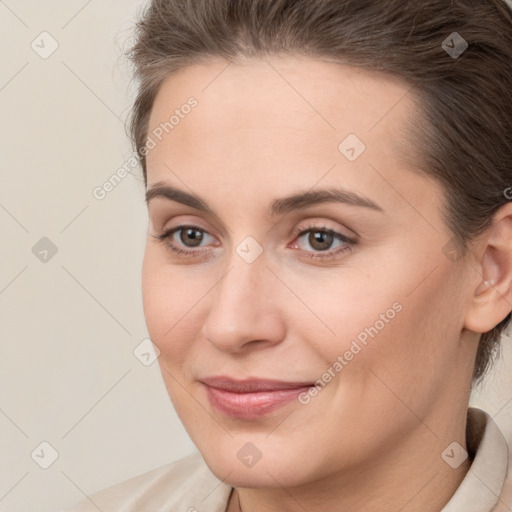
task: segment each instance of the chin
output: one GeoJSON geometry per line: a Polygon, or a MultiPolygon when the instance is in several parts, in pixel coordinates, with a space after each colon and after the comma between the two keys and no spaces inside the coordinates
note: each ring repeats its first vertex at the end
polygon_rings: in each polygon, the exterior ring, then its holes
{"type": "Polygon", "coordinates": [[[211,462],[203,456],[208,466],[214,475],[225,483],[234,487],[251,488],[268,488],[293,487],[305,483],[293,469],[293,465],[276,465],[275,461],[264,463],[261,459],[257,465],[251,468],[241,467],[243,465],[234,463],[231,459],[222,460],[218,459],[211,462]]]}
{"type": "Polygon", "coordinates": [[[263,442],[254,441],[254,445],[261,446],[261,458],[251,465],[250,455],[257,456],[256,448],[250,444],[250,436],[244,436],[243,440],[231,439],[231,443],[219,444],[213,451],[211,446],[205,450],[200,447],[201,455],[212,472],[217,478],[234,487],[261,488],[294,487],[314,480],[318,477],[314,469],[314,461],[310,461],[306,465],[301,455],[301,447],[294,448],[293,453],[289,453],[282,447],[263,447],[263,442]],[[249,455],[246,464],[242,461],[249,455]]]}

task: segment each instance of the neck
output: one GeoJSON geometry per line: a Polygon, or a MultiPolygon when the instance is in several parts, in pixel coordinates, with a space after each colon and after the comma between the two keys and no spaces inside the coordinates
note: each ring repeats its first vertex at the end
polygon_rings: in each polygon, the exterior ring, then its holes
{"type": "Polygon", "coordinates": [[[246,488],[234,490],[227,512],[296,512],[306,510],[342,510],[348,512],[363,510],[367,512],[389,512],[403,509],[409,512],[440,512],[453,495],[469,469],[471,462],[468,458],[458,468],[452,468],[441,456],[447,447],[455,441],[467,451],[465,435],[466,421],[466,410],[450,425],[439,424],[439,428],[431,428],[435,423],[425,420],[405,439],[396,440],[371,459],[363,462],[357,467],[350,467],[321,480],[290,488],[246,488]]]}

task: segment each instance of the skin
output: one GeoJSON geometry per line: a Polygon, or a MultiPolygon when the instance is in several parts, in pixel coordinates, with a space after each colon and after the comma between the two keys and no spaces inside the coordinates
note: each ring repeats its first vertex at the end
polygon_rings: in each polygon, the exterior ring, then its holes
{"type": "Polygon", "coordinates": [[[161,353],[158,359],[166,389],[189,435],[216,476],[235,488],[227,510],[260,511],[441,511],[471,467],[469,458],[454,470],[440,456],[454,440],[464,449],[466,413],[479,334],[492,328],[510,312],[512,222],[510,203],[501,209],[493,225],[475,241],[467,258],[453,261],[443,251],[452,236],[442,219],[443,190],[399,151],[407,121],[414,120],[415,98],[408,94],[409,86],[390,76],[306,58],[274,56],[266,60],[254,58],[230,64],[217,58],[184,68],[165,80],[153,104],[148,134],[193,95],[199,104],[147,154],[148,190],[160,181],[201,197],[215,213],[216,217],[160,196],[148,201],[149,223],[142,275],[144,311],[149,334],[161,353]],[[228,417],[211,406],[200,378],[217,375],[315,382],[347,351],[358,334],[374,324],[396,302],[403,307],[306,406],[296,401],[252,421],[228,417]],[[272,218],[266,211],[273,200],[301,191],[326,187],[342,187],[377,202],[383,211],[339,203],[323,203],[272,218]],[[204,230],[199,248],[179,231],[166,241],[193,253],[190,258],[175,254],[165,243],[154,238],[170,227],[194,225],[204,230]],[[294,236],[294,230],[311,228],[327,228],[356,239],[354,246],[334,239],[323,253],[306,234],[294,236]],[[352,132],[365,142],[366,150],[351,163],[337,147],[352,132]],[[249,264],[235,250],[247,236],[253,237],[264,252],[249,264]],[[251,469],[242,464],[236,453],[249,441],[263,456],[251,469]],[[308,254],[333,253],[344,244],[348,250],[325,261],[308,258],[308,254]]]}

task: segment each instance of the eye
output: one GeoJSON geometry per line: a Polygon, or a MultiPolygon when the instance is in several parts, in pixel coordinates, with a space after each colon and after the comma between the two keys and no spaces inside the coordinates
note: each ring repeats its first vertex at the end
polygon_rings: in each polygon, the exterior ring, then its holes
{"type": "Polygon", "coordinates": [[[201,247],[200,243],[205,240],[206,236],[213,238],[207,231],[197,226],[184,225],[169,229],[160,235],[154,236],[158,240],[163,242],[173,251],[184,256],[205,252],[203,251],[182,249],[183,246],[193,248],[201,247]]]}
{"type": "MultiPolygon", "coordinates": [[[[290,246],[295,249],[298,244],[302,255],[308,258],[322,260],[332,259],[352,249],[357,242],[353,239],[325,226],[315,226],[311,225],[305,228],[296,229],[293,233],[299,240],[307,235],[306,242],[313,250],[305,250],[301,244],[294,243],[290,246]],[[336,241],[339,244],[333,250],[329,250],[336,241]]],[[[205,230],[197,226],[189,225],[182,225],[170,229],[159,235],[152,235],[157,239],[162,242],[179,257],[194,257],[210,251],[206,246],[203,250],[203,245],[208,245],[208,243],[201,245],[209,237],[214,240],[214,237],[205,230]]]]}
{"type": "Polygon", "coordinates": [[[298,236],[297,241],[308,235],[305,239],[306,245],[309,245],[314,251],[305,250],[300,246],[303,244],[298,244],[301,251],[306,257],[314,259],[331,259],[347,251],[351,250],[357,241],[325,226],[308,226],[306,229],[298,228],[294,234],[298,236]],[[336,240],[340,244],[333,250],[328,251],[336,240]]]}

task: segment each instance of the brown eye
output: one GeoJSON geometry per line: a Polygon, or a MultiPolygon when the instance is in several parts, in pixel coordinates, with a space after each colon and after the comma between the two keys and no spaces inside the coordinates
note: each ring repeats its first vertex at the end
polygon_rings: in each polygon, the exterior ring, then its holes
{"type": "Polygon", "coordinates": [[[184,225],[172,228],[159,235],[152,235],[158,240],[165,243],[166,246],[181,257],[198,255],[202,251],[208,250],[202,242],[207,241],[209,236],[211,239],[215,238],[202,228],[196,226],[184,225]]]}
{"type": "Polygon", "coordinates": [[[312,248],[319,251],[328,250],[331,246],[334,240],[334,238],[332,234],[328,232],[319,230],[315,231],[311,230],[309,234],[308,242],[312,248]]]}
{"type": "Polygon", "coordinates": [[[301,254],[306,257],[312,259],[316,259],[320,261],[326,261],[338,257],[351,250],[357,244],[356,240],[325,226],[315,226],[309,225],[304,229],[300,227],[294,231],[294,235],[298,235],[296,245],[301,250],[301,254]]]}
{"type": "Polygon", "coordinates": [[[199,246],[204,237],[204,235],[202,231],[195,228],[190,227],[188,228],[181,228],[176,231],[180,231],[180,237],[179,235],[180,240],[185,246],[190,247],[195,247],[199,246]]]}

